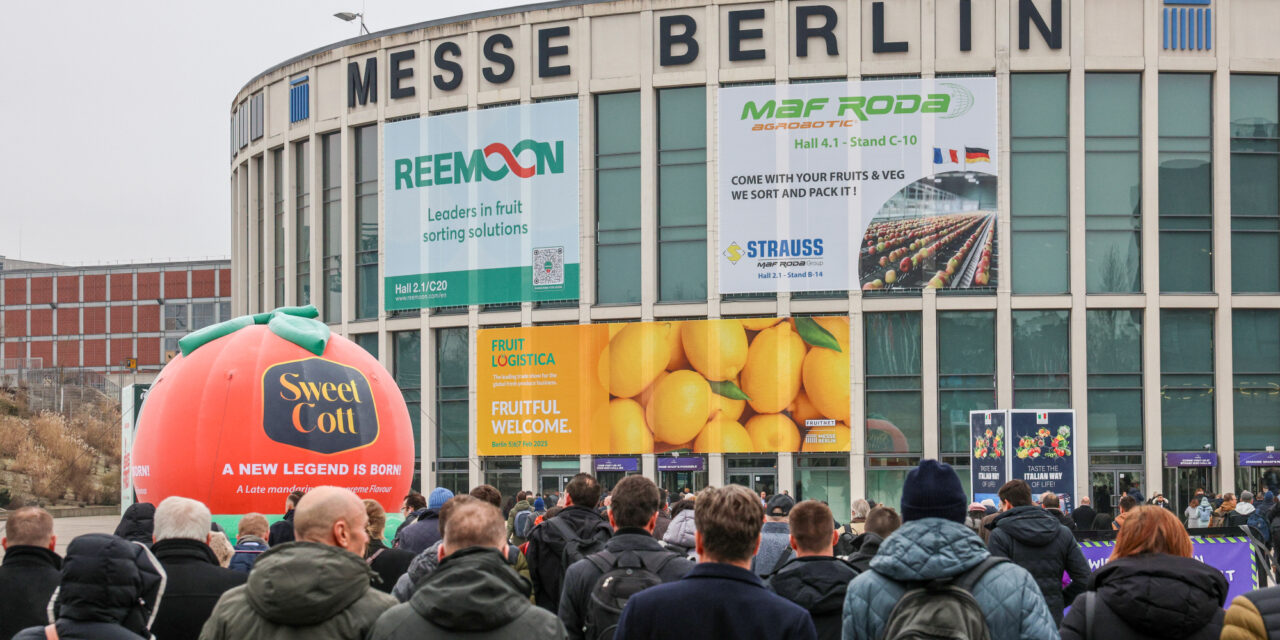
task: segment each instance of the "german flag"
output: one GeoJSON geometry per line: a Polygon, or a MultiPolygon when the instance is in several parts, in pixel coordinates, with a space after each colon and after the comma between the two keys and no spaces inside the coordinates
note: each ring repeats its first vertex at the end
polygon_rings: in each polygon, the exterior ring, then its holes
{"type": "Polygon", "coordinates": [[[990,157],[987,149],[979,148],[965,147],[965,163],[990,162],[990,157]]]}

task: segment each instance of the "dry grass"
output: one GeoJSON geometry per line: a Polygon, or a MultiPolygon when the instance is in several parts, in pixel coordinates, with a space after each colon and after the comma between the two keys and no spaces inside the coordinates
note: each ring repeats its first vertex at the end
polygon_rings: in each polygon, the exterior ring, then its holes
{"type": "Polygon", "coordinates": [[[68,501],[90,504],[117,501],[120,478],[120,416],[118,407],[104,401],[69,418],[60,414],[48,412],[26,417],[0,416],[0,458],[14,459],[9,470],[26,476],[26,487],[13,487],[15,498],[30,497],[45,501],[68,501]]]}

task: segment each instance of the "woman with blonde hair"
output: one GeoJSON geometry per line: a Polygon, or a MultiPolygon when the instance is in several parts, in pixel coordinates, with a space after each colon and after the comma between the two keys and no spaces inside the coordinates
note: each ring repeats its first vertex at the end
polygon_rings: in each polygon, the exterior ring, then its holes
{"type": "Polygon", "coordinates": [[[384,534],[386,522],[386,512],[378,502],[370,499],[364,499],[368,521],[366,528],[370,540],[366,548],[365,561],[378,576],[371,582],[373,587],[385,593],[390,593],[396,582],[407,570],[415,554],[403,550],[390,548],[385,545],[384,534]]]}
{"type": "Polygon", "coordinates": [[[1062,640],[1080,640],[1104,638],[1123,638],[1130,640],[1216,640],[1221,633],[1224,615],[1222,608],[1229,586],[1220,571],[1192,558],[1191,540],[1178,517],[1166,509],[1156,506],[1139,506],[1131,510],[1118,534],[1112,556],[1107,563],[1092,574],[1086,592],[1076,598],[1062,624],[1061,633],[1062,640]]]}

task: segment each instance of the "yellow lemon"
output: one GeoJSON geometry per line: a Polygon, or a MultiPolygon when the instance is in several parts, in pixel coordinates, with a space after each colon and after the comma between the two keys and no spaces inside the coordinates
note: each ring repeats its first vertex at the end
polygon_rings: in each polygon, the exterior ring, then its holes
{"type": "Polygon", "coordinates": [[[746,424],[745,428],[750,436],[755,451],[768,452],[793,452],[799,449],[801,437],[795,423],[789,418],[782,414],[760,414],[751,418],[746,424]]]}
{"type": "Polygon", "coordinates": [[[611,442],[610,453],[652,453],[654,446],[653,435],[646,423],[644,409],[633,399],[614,399],[609,404],[610,423],[609,428],[611,442]]]}
{"type": "Polygon", "coordinates": [[[670,356],[670,335],[673,329],[672,322],[658,323],[637,323],[627,324],[614,335],[609,344],[601,353],[597,372],[603,385],[616,397],[631,398],[649,386],[667,366],[670,356]]]}
{"type": "Polygon", "coordinates": [[[804,342],[793,330],[790,323],[780,323],[774,327],[761,331],[750,344],[747,361],[741,375],[742,389],[750,398],[749,403],[757,413],[780,413],[793,401],[801,387],[801,369],[806,350],[804,342]]]}
{"type": "MultiPolygon", "coordinates": [[[[746,407],[746,400],[734,399],[719,394],[712,391],[712,397],[711,409],[712,413],[719,410],[724,418],[741,421],[741,417],[746,407]]],[[[737,384],[739,380],[736,379],[732,381],[737,384]]]]}
{"type": "Polygon", "coordinates": [[[741,322],[734,319],[715,319],[703,321],[692,321],[684,323],[681,329],[681,338],[688,361],[709,380],[719,381],[728,380],[736,377],[746,362],[748,353],[748,344],[745,331],[741,322]]]}
{"type": "Polygon", "coordinates": [[[842,423],[838,423],[834,426],[810,428],[806,433],[801,444],[800,452],[849,452],[851,448],[851,436],[849,427],[842,423]]]}
{"type": "Polygon", "coordinates": [[[807,420],[822,419],[825,418],[818,409],[812,403],[806,391],[803,388],[797,395],[791,404],[788,409],[795,424],[802,428],[807,426],[807,420]]]}
{"type": "Polygon", "coordinates": [[[850,327],[848,318],[844,316],[818,316],[813,318],[818,324],[832,334],[836,339],[840,345],[842,350],[848,352],[849,342],[850,327]]]}
{"type": "Polygon", "coordinates": [[[693,444],[693,452],[698,453],[743,453],[752,452],[754,448],[751,437],[743,426],[736,421],[717,415],[707,422],[698,435],[693,444]]]}
{"type": "Polygon", "coordinates": [[[658,385],[670,372],[663,370],[658,376],[647,388],[634,398],[642,407],[647,408],[653,396],[654,392],[658,385]]]}
{"type": "Polygon", "coordinates": [[[779,318],[741,318],[739,320],[745,329],[751,331],[760,331],[772,327],[782,320],[779,318]]]}
{"type": "Polygon", "coordinates": [[[711,411],[711,390],[706,380],[697,372],[685,370],[677,370],[668,374],[655,389],[646,410],[648,423],[656,439],[668,443],[682,443],[692,440],[706,423],[711,411]]]}
{"type": "Polygon", "coordinates": [[[692,368],[686,355],[682,339],[682,327],[676,328],[674,326],[669,340],[671,348],[669,361],[667,366],[667,370],[688,369],[692,368]]]}
{"type": "Polygon", "coordinates": [[[802,369],[802,377],[805,391],[813,405],[826,417],[839,421],[848,422],[850,415],[850,357],[847,343],[840,352],[821,347],[811,348],[805,357],[802,369]]]}

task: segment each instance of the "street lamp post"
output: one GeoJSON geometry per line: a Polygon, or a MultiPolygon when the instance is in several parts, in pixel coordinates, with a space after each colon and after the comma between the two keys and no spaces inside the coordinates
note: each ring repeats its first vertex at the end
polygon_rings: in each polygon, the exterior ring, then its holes
{"type": "Polygon", "coordinates": [[[364,17],[363,12],[339,12],[334,14],[335,17],[347,22],[350,22],[358,19],[361,32],[361,34],[366,34],[370,33],[365,24],[363,18],[364,17]]]}

